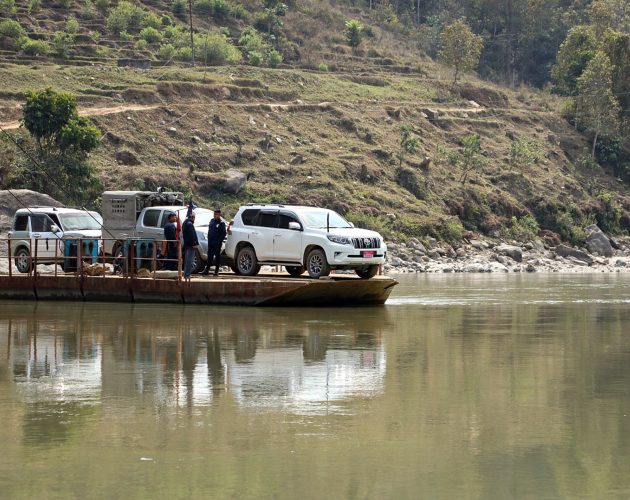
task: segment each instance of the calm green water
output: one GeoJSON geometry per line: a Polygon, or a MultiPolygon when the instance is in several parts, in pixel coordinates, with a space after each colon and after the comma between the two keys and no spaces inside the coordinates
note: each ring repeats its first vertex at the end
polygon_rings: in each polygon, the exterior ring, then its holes
{"type": "Polygon", "coordinates": [[[386,307],[353,309],[260,309],[183,306],[0,302],[0,498],[297,498],[301,499],[398,498],[630,498],[630,278],[614,275],[457,275],[404,277],[386,307]]]}

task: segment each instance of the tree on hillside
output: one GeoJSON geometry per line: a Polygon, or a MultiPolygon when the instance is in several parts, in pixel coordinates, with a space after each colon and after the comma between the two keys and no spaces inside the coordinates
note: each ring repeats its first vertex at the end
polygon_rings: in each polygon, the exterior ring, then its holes
{"type": "Polygon", "coordinates": [[[625,118],[627,125],[630,125],[630,32],[623,33],[609,29],[604,33],[602,45],[603,50],[609,58],[612,65],[612,87],[613,93],[618,100],[622,110],[622,114],[625,118]]]}
{"type": "Polygon", "coordinates": [[[357,20],[348,20],[345,24],[345,36],[349,46],[352,48],[353,53],[355,53],[357,48],[362,40],[362,33],[365,27],[357,20]]]}
{"type": "Polygon", "coordinates": [[[97,147],[100,141],[100,130],[87,119],[78,115],[75,96],[65,93],[57,93],[50,89],[38,92],[30,92],[23,107],[23,125],[35,141],[34,154],[28,154],[23,169],[16,177],[23,186],[47,193],[68,203],[90,204],[100,192],[100,183],[93,168],[87,162],[88,154],[97,147]]]}
{"type": "Polygon", "coordinates": [[[578,78],[577,85],[576,108],[577,119],[594,135],[591,155],[594,159],[598,139],[602,135],[611,136],[616,134],[619,129],[619,118],[620,106],[612,91],[612,66],[608,57],[605,53],[598,51],[588,64],[582,75],[578,78]]]}
{"type": "Polygon", "coordinates": [[[594,0],[588,8],[589,17],[598,35],[603,34],[608,28],[613,30],[630,32],[630,2],[627,0],[594,0]]]}
{"type": "Polygon", "coordinates": [[[483,41],[481,37],[473,33],[465,21],[460,19],[445,28],[441,35],[441,47],[439,53],[439,59],[447,65],[454,68],[453,86],[456,84],[460,72],[473,70],[478,64],[483,46],[483,41]]]}
{"type": "Polygon", "coordinates": [[[577,85],[577,80],[582,74],[590,60],[592,59],[597,49],[597,42],[594,31],[590,26],[577,26],[570,30],[565,40],[561,45],[557,55],[556,62],[552,70],[552,76],[556,83],[554,90],[561,95],[572,96],[576,95],[577,85]]]}

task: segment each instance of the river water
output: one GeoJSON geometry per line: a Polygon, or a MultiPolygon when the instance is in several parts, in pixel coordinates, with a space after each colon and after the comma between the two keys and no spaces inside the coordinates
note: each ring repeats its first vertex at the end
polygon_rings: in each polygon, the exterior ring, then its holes
{"type": "Polygon", "coordinates": [[[404,498],[630,498],[630,278],[617,275],[530,275],[437,275],[403,276],[386,306],[373,308],[273,309],[154,305],[0,302],[0,498],[298,498],[303,499],[404,498]]]}

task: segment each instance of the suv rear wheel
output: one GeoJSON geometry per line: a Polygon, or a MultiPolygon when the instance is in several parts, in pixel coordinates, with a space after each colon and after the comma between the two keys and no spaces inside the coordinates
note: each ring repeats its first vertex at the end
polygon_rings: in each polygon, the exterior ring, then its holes
{"type": "Polygon", "coordinates": [[[324,251],[320,249],[313,249],[308,255],[306,261],[306,266],[308,273],[310,277],[316,279],[330,274],[331,269],[327,261],[326,256],[324,251]]]}
{"type": "Polygon", "coordinates": [[[305,271],[305,268],[302,266],[285,266],[286,271],[293,277],[298,277],[302,275],[305,271]]]}
{"type": "Polygon", "coordinates": [[[373,277],[377,275],[379,269],[379,265],[372,265],[364,268],[356,269],[355,271],[358,276],[363,279],[368,279],[373,277]]]}
{"type": "Polygon", "coordinates": [[[20,273],[27,273],[31,270],[31,266],[30,253],[28,249],[23,246],[16,251],[15,256],[15,265],[20,273]]]}
{"type": "Polygon", "coordinates": [[[239,274],[246,276],[252,276],[257,275],[260,270],[260,266],[257,261],[256,254],[253,247],[249,246],[244,246],[246,247],[241,248],[237,254],[236,261],[236,265],[239,274]]]}

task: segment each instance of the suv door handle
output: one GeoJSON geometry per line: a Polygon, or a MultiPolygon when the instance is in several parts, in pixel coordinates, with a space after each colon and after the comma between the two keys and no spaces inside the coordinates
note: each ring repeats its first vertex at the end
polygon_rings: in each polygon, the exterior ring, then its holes
{"type": "Polygon", "coordinates": [[[32,237],[36,238],[40,238],[41,236],[42,235],[38,233],[34,233],[33,232],[32,237]]]}

